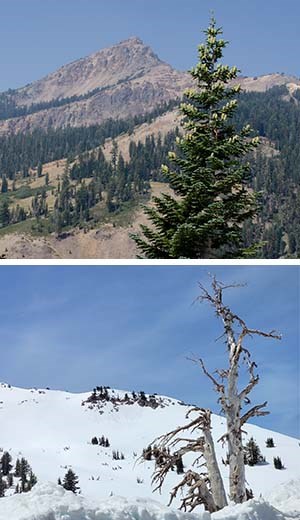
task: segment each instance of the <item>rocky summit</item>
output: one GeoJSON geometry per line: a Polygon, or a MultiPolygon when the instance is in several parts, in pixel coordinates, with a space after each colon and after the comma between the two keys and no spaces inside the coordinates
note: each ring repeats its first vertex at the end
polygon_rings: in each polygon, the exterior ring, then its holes
{"type": "Polygon", "coordinates": [[[104,49],[91,55],[64,66],[44,78],[15,91],[4,93],[16,107],[16,116],[0,121],[0,132],[23,132],[38,128],[91,125],[100,123],[109,118],[124,118],[151,111],[157,106],[181,96],[185,88],[190,85],[191,80],[188,74],[174,70],[171,66],[161,61],[155,53],[137,37],[132,37],[112,47],[104,49]],[[25,115],[18,116],[18,110],[24,108],[25,115]]]}
{"type": "MultiPolygon", "coordinates": [[[[132,37],[111,47],[103,49],[90,55],[63,66],[49,75],[22,88],[0,94],[0,99],[14,108],[8,116],[0,118],[0,134],[26,132],[39,128],[45,129],[54,128],[88,126],[101,123],[108,119],[126,118],[150,112],[158,106],[181,97],[185,89],[192,85],[191,76],[186,72],[177,71],[158,57],[139,37],[132,37]]],[[[300,85],[300,81],[293,77],[278,73],[255,77],[241,77],[237,80],[245,91],[264,91],[277,85],[300,85]]]]}

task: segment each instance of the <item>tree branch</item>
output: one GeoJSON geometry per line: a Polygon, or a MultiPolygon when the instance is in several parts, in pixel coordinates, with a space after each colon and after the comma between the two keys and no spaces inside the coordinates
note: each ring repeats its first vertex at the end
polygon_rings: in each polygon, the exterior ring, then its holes
{"type": "Polygon", "coordinates": [[[211,492],[209,488],[209,482],[206,474],[199,474],[189,470],[184,476],[180,483],[175,487],[171,493],[170,500],[168,505],[170,505],[176,497],[179,490],[181,490],[186,486],[189,488],[187,496],[181,499],[181,503],[180,510],[191,512],[200,504],[204,504],[206,510],[210,512],[215,512],[217,509],[212,496],[211,492]]]}
{"type": "Polygon", "coordinates": [[[267,406],[267,402],[266,400],[263,404],[254,406],[243,415],[240,420],[241,426],[247,422],[251,417],[258,416],[264,416],[269,414],[271,412],[267,411],[261,411],[261,409],[267,406]]]}

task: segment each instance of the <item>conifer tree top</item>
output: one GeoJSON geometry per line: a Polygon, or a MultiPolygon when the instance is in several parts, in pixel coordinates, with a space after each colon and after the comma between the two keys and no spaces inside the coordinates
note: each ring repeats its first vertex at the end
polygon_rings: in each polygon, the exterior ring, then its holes
{"type": "Polygon", "coordinates": [[[247,124],[240,132],[233,126],[232,117],[237,107],[236,96],[240,90],[240,85],[232,85],[231,81],[237,77],[238,69],[219,63],[227,43],[222,37],[222,29],[217,27],[214,17],[205,33],[205,42],[198,47],[199,61],[190,71],[195,83],[195,88],[186,91],[180,110],[184,118],[183,122],[184,136],[177,139],[177,151],[169,154],[169,160],[173,168],[166,164],[161,168],[176,196],[164,195],[154,198],[154,207],[146,207],[145,211],[153,226],[141,226],[144,237],[134,236],[135,241],[145,256],[149,258],[208,258],[242,256],[249,253],[243,249],[241,234],[242,223],[255,215],[257,209],[256,194],[250,192],[248,184],[251,166],[243,159],[258,143],[258,138],[250,138],[251,128],[247,124]]]}

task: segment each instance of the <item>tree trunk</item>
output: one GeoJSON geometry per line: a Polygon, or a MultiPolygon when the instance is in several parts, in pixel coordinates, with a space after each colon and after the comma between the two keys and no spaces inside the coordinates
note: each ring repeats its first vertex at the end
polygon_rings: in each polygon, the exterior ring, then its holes
{"type": "Polygon", "coordinates": [[[244,454],[242,441],[241,422],[240,412],[241,410],[241,401],[239,396],[237,387],[238,375],[238,359],[235,354],[237,348],[234,342],[232,342],[231,347],[230,364],[230,368],[228,376],[228,389],[227,404],[225,412],[226,416],[227,424],[229,467],[230,499],[237,503],[241,503],[247,500],[246,494],[245,475],[244,454]]]}
{"type": "Polygon", "coordinates": [[[210,481],[212,495],[216,506],[218,510],[222,509],[223,507],[227,506],[227,500],[225,491],[214,448],[214,442],[210,430],[205,429],[203,432],[205,440],[204,449],[204,456],[210,481]]]}

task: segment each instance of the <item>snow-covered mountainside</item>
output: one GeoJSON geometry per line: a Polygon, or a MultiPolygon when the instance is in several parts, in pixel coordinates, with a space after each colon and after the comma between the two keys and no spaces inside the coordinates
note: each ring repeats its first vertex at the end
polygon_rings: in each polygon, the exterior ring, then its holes
{"type": "MultiPolygon", "coordinates": [[[[138,459],[145,447],[159,435],[185,422],[185,415],[189,407],[176,400],[166,397],[127,393],[123,391],[100,389],[93,393],[75,394],[59,391],[14,388],[6,384],[0,384],[0,448],[12,455],[14,463],[17,458],[26,457],[38,479],[37,487],[30,493],[0,499],[0,519],[30,519],[26,515],[13,517],[9,513],[9,507],[18,507],[10,505],[30,501],[30,495],[37,493],[60,493],[54,485],[51,492],[49,481],[56,485],[58,477],[62,478],[70,467],[78,476],[82,495],[89,500],[103,500],[116,495],[125,497],[129,500],[139,498],[155,500],[164,505],[168,504],[170,488],[181,478],[175,471],[170,475],[161,495],[152,493],[151,478],[154,467],[153,460],[141,463],[138,459]],[[91,443],[93,437],[103,437],[109,441],[109,447],[91,443]],[[115,460],[113,452],[125,455],[119,460],[115,460]],[[104,397],[99,399],[100,392],[104,397]]],[[[247,438],[254,436],[267,462],[253,467],[246,466],[248,486],[253,490],[255,499],[259,499],[261,494],[265,497],[274,487],[300,477],[299,457],[300,448],[297,440],[253,425],[246,425],[247,438]],[[274,468],[273,457],[281,457],[285,469],[279,470],[274,468]],[[271,436],[274,440],[275,448],[266,448],[265,440],[271,436]]],[[[216,441],[223,435],[225,426],[223,417],[213,416],[213,434],[216,441]]],[[[216,442],[217,453],[225,482],[228,483],[228,472],[221,460],[226,458],[226,448],[216,442]]],[[[106,519],[104,513],[98,516],[37,516],[32,518],[54,519],[58,518],[71,519],[97,518],[106,519]]],[[[187,456],[183,461],[186,468],[192,461],[187,456]]]]}

